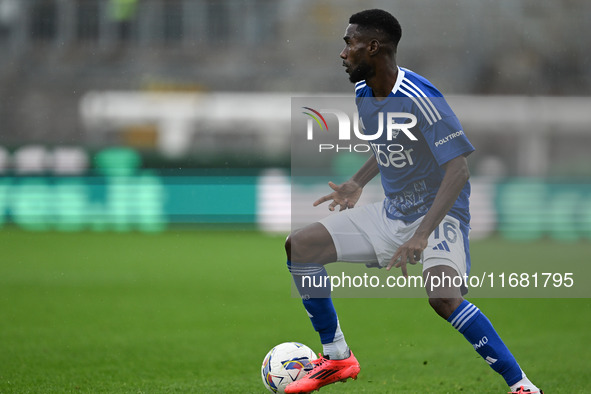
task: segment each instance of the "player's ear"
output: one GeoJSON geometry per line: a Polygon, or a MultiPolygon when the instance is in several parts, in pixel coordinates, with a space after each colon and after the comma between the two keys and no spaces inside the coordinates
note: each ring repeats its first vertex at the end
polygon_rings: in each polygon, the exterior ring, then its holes
{"type": "Polygon", "coordinates": [[[368,52],[370,56],[376,55],[379,51],[380,47],[380,44],[378,40],[376,39],[372,39],[369,43],[368,48],[368,52]]]}

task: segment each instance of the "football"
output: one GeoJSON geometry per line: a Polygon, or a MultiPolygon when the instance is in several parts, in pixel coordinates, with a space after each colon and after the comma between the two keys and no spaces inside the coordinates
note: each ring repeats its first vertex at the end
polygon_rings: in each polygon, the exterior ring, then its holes
{"type": "Polygon", "coordinates": [[[261,368],[262,381],[266,388],[273,393],[284,393],[284,389],[288,384],[301,378],[308,372],[313,369],[313,364],[310,362],[318,358],[311,349],[303,344],[295,342],[286,342],[273,347],[267,354],[264,359],[261,368]]]}

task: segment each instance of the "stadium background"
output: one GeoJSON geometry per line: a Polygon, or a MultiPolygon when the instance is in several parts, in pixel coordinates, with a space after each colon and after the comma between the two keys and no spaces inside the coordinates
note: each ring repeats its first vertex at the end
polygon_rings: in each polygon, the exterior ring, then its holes
{"type": "MultiPolygon", "coordinates": [[[[348,16],[362,8],[381,7],[392,11],[401,21],[404,35],[399,48],[399,63],[428,77],[448,97],[478,152],[469,158],[473,187],[473,256],[496,263],[495,255],[514,261],[546,261],[540,265],[585,265],[591,254],[591,159],[589,155],[591,115],[589,49],[591,4],[582,0],[540,1],[360,1],[257,0],[0,0],[0,236],[3,245],[0,264],[0,338],[0,392],[139,392],[255,392],[261,388],[256,372],[258,361],[274,343],[295,338],[312,345],[317,341],[297,301],[288,297],[289,278],[282,265],[282,240],[288,230],[324,213],[313,209],[290,222],[290,201],[304,204],[317,198],[319,190],[290,190],[290,98],[296,95],[352,94],[338,57],[348,16]],[[198,358],[207,355],[214,364],[197,373],[198,358]],[[264,311],[285,310],[271,318],[264,311]],[[244,293],[253,299],[244,305],[244,293]]],[[[575,345],[589,340],[590,305],[586,300],[513,300],[540,320],[558,308],[562,314],[544,331],[544,324],[527,339],[507,325],[525,359],[545,357],[537,342],[558,341],[563,375],[572,380],[571,392],[585,392],[590,374],[568,358],[589,359],[589,352],[575,345]]],[[[369,377],[386,393],[393,384],[405,391],[435,391],[424,378],[419,386],[385,370],[369,377]]],[[[557,393],[563,385],[549,359],[529,369],[546,378],[557,393]]],[[[405,350],[416,345],[421,364],[433,350],[423,348],[421,329],[410,340],[392,343],[405,350]]],[[[480,378],[503,389],[495,377],[471,365],[454,360],[473,372],[474,383],[462,382],[468,392],[480,378]]],[[[343,315],[355,320],[355,306],[375,312],[385,305],[380,299],[372,308],[355,300],[343,307],[343,315]]],[[[446,392],[459,388],[457,381],[443,374],[434,377],[446,392]]],[[[358,339],[369,357],[381,357],[380,344],[358,339]]],[[[350,164],[335,159],[330,168],[336,178],[351,170],[350,164]]],[[[488,300],[488,307],[502,315],[508,302],[488,300]]],[[[413,312],[415,321],[431,322],[429,313],[413,312]]],[[[403,307],[413,308],[415,300],[403,300],[403,307]]],[[[434,371],[408,371],[431,377],[434,371]]]]}

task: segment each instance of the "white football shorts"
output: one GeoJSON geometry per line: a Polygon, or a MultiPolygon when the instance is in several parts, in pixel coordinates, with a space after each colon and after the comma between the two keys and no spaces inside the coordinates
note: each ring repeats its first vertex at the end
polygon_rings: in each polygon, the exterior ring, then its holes
{"type": "MultiPolygon", "coordinates": [[[[387,266],[399,246],[409,240],[420,224],[422,217],[411,223],[407,223],[401,220],[394,220],[387,217],[382,201],[371,204],[363,205],[327,216],[319,221],[328,231],[331,235],[336,248],[338,261],[342,262],[363,263],[370,265],[377,264],[381,267],[387,266]]],[[[433,266],[444,265],[453,268],[463,277],[469,270],[469,259],[467,230],[461,228],[459,220],[451,216],[447,215],[429,237],[428,245],[421,255],[420,261],[423,266],[423,271],[433,266]]]]}

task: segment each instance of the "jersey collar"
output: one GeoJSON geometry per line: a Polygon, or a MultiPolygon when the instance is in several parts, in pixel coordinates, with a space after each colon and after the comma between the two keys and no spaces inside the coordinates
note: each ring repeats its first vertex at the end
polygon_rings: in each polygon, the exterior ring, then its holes
{"type": "Polygon", "coordinates": [[[396,91],[397,92],[404,77],[405,73],[403,69],[397,66],[398,71],[397,78],[397,79],[391,91],[392,95],[396,95],[396,91]]]}

